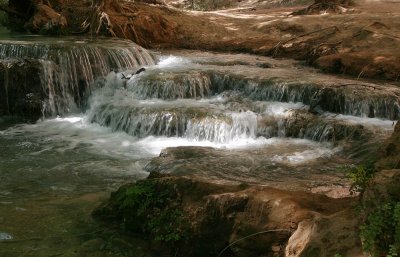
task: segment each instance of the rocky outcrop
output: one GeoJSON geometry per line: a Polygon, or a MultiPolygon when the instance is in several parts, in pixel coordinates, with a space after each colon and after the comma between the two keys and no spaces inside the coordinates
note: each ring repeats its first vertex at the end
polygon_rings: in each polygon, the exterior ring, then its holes
{"type": "Polygon", "coordinates": [[[128,231],[147,235],[152,241],[153,248],[160,251],[158,256],[291,256],[309,256],[330,257],[338,253],[344,256],[361,256],[359,240],[355,232],[357,224],[353,210],[348,208],[355,201],[351,199],[333,199],[321,195],[302,192],[291,192],[265,187],[241,185],[236,186],[215,184],[208,182],[180,177],[157,177],[124,186],[112,195],[109,201],[95,211],[94,216],[99,220],[123,226],[128,231]]]}

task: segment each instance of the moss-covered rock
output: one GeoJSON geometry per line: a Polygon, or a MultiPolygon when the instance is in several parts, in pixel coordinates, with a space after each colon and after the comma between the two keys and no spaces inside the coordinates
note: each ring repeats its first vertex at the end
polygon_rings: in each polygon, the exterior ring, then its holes
{"type": "Polygon", "coordinates": [[[116,192],[112,194],[110,200],[94,212],[94,216],[99,220],[117,225],[130,232],[139,233],[146,236],[152,243],[152,248],[161,256],[269,256],[280,256],[284,254],[286,243],[291,242],[290,246],[287,250],[300,248],[309,249],[290,256],[306,256],[310,249],[317,246],[321,248],[318,256],[333,256],[337,251],[347,256],[359,251],[359,241],[355,231],[356,219],[348,219],[355,216],[350,209],[346,209],[354,199],[332,199],[325,196],[302,192],[293,192],[264,187],[241,185],[221,185],[208,182],[181,177],[167,177],[153,174],[152,178],[123,186],[116,192]],[[313,224],[310,239],[305,241],[289,240],[293,232],[300,229],[299,225],[303,220],[313,224]],[[337,237],[347,238],[344,245],[336,243],[341,240],[337,237]],[[330,245],[322,247],[328,240],[330,245]],[[349,221],[343,223],[344,218],[349,221]]]}

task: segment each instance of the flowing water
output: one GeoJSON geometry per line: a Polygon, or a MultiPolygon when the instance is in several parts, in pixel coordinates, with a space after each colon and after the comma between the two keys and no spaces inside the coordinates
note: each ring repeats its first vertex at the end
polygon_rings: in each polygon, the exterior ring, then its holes
{"type": "MultiPolygon", "coordinates": [[[[33,124],[20,123],[6,116],[0,118],[0,256],[81,256],[87,251],[94,253],[101,246],[103,256],[134,256],[123,246],[110,247],[107,235],[90,219],[90,212],[108,193],[124,183],[144,178],[152,171],[189,175],[224,183],[238,183],[243,182],[276,186],[297,190],[306,190],[329,193],[340,197],[348,191],[348,180],[337,169],[339,165],[355,162],[347,157],[348,147],[347,142],[355,142],[354,145],[371,147],[377,139],[381,140],[389,135],[400,112],[399,101],[400,89],[389,85],[381,86],[386,90],[368,90],[376,85],[366,83],[360,85],[318,74],[305,68],[299,68],[291,63],[246,55],[229,55],[194,52],[178,52],[173,55],[150,53],[134,44],[121,40],[19,38],[0,42],[0,61],[10,67],[25,59],[37,59],[40,67],[40,88],[44,92],[42,101],[43,117],[33,124]],[[190,157],[169,159],[164,157],[178,149],[184,149],[190,157]],[[271,62],[275,68],[266,69],[261,67],[264,62],[271,62]],[[140,67],[145,67],[145,71],[135,74],[140,67]]],[[[4,77],[1,81],[9,95],[16,88],[4,77]]],[[[140,256],[151,256],[144,249],[140,256]]]]}

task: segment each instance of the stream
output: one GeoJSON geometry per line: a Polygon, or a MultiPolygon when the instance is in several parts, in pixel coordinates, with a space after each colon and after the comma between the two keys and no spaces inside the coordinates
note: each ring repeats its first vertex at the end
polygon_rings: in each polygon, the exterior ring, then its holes
{"type": "Polygon", "coordinates": [[[0,121],[0,256],[153,256],[142,239],[129,240],[95,223],[90,216],[91,211],[113,191],[123,184],[145,178],[152,172],[157,172],[196,177],[220,183],[245,183],[279,187],[290,190],[303,190],[325,194],[332,197],[344,197],[349,195],[349,182],[341,167],[356,163],[369,152],[377,149],[379,143],[390,135],[400,114],[400,88],[393,85],[358,81],[321,74],[296,62],[242,54],[228,54],[181,50],[158,52],[150,52],[126,40],[70,38],[53,39],[23,36],[0,41],[1,116],[0,121]],[[37,116],[37,121],[16,118],[8,114],[23,114],[27,110],[37,116]],[[13,75],[30,73],[25,80],[13,75]],[[145,70],[136,74],[142,66],[145,70]]]}

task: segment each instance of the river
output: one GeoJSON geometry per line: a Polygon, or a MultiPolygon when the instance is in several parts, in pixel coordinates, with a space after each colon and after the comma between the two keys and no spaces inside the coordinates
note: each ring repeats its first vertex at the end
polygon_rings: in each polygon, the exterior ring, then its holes
{"type": "Polygon", "coordinates": [[[192,176],[221,183],[249,183],[322,193],[335,197],[348,196],[349,181],[339,168],[344,165],[356,163],[365,152],[376,148],[378,142],[389,136],[400,111],[399,100],[400,90],[394,86],[362,82],[320,74],[295,62],[241,54],[227,54],[192,51],[148,51],[124,40],[68,38],[52,39],[37,37],[18,37],[0,41],[0,54],[3,78],[0,78],[7,103],[2,106],[10,112],[25,109],[12,104],[20,87],[18,79],[10,79],[10,72],[23,68],[28,59],[38,67],[38,74],[28,75],[40,77],[36,91],[25,90],[22,95],[35,94],[40,98],[37,122],[20,120],[5,113],[0,118],[0,256],[93,256],[133,256],[130,249],[141,246],[137,256],[151,256],[143,239],[132,242],[93,221],[89,212],[122,184],[145,178],[153,171],[192,176]],[[155,165],[154,161],[165,152],[174,152],[175,147],[184,147],[194,155],[155,165]],[[135,75],[142,66],[145,70],[135,75]]]}

